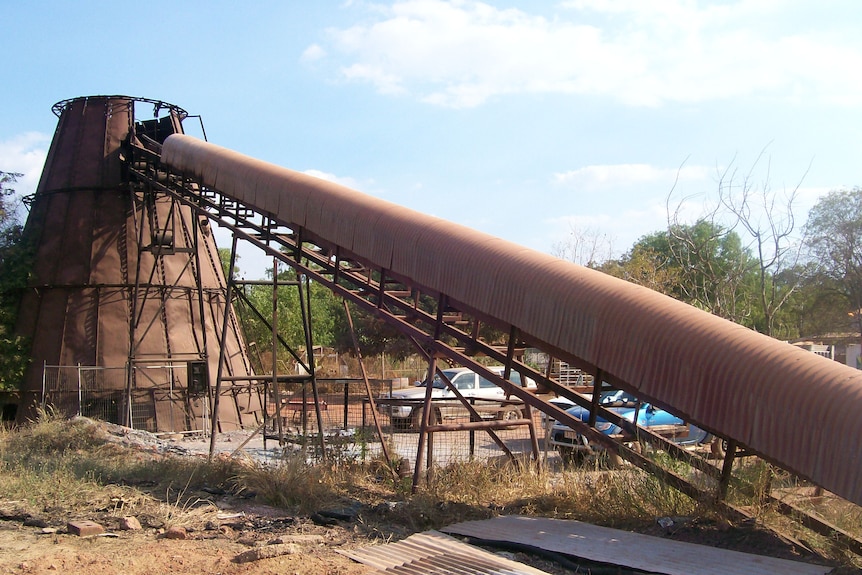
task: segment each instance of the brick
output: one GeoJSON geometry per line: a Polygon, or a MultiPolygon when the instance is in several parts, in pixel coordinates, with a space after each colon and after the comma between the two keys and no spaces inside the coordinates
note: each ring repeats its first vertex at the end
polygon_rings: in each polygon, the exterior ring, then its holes
{"type": "Polygon", "coordinates": [[[82,520],[68,523],[67,526],[69,533],[79,536],[88,536],[97,535],[105,532],[104,527],[97,523],[87,520],[82,520]]]}

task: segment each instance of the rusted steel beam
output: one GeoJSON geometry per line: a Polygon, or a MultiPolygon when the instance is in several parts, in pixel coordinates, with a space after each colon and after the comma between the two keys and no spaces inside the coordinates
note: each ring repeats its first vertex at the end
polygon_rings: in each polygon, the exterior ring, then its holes
{"type": "MultiPolygon", "coordinates": [[[[377,414],[377,410],[375,400],[363,361],[358,339],[355,332],[352,316],[346,300],[342,300],[343,307],[347,320],[353,345],[358,361],[368,400],[371,408],[372,417],[376,432],[381,444],[382,451],[390,470],[397,475],[383,433],[377,414]]],[[[345,400],[345,410],[347,403],[345,400]]]]}
{"type": "MultiPolygon", "coordinates": [[[[266,381],[272,381],[273,378],[269,375],[266,374],[262,375],[234,376],[226,376],[222,378],[222,381],[228,381],[232,382],[243,381],[257,381],[261,382],[266,381]]],[[[310,380],[310,375],[278,375],[275,379],[279,382],[286,383],[303,383],[310,380]]]]}
{"type": "MultiPolygon", "coordinates": [[[[316,377],[316,370],[312,332],[312,326],[310,286],[309,276],[305,276],[305,292],[301,283],[298,287],[300,309],[305,338],[308,361],[310,368],[312,393],[314,400],[314,407],[317,421],[319,446],[321,451],[321,460],[325,461],[328,457],[326,453],[321,404],[316,377]]],[[[307,421],[307,415],[303,410],[303,432],[305,432],[307,421]]],[[[273,272],[277,271],[275,265],[273,272]]],[[[275,278],[277,273],[272,273],[275,278]]]]}
{"type": "MultiPolygon", "coordinates": [[[[220,345],[216,382],[216,387],[212,405],[209,456],[210,461],[214,457],[216,441],[220,400],[222,381],[224,370],[226,347],[225,345],[220,345]]],[[[225,311],[223,318],[221,333],[226,335],[231,311],[230,303],[230,295],[233,288],[231,281],[228,278],[225,311]]],[[[237,240],[234,238],[232,244],[229,269],[233,269],[236,259],[237,240]]]]}
{"type": "Polygon", "coordinates": [[[487,420],[448,424],[429,425],[425,430],[430,433],[441,432],[450,432],[476,430],[487,430],[510,429],[527,425],[531,425],[532,421],[528,419],[515,419],[513,420],[487,420]]]}
{"type": "MultiPolygon", "coordinates": [[[[423,408],[417,450],[417,455],[414,470],[412,488],[413,494],[417,491],[421,475],[421,471],[423,458],[423,451],[428,437],[427,430],[431,407],[431,402],[432,386],[427,384],[426,388],[425,401],[423,408]]],[[[435,355],[430,355],[428,373],[435,373],[437,369],[436,366],[437,359],[435,355]]]]}
{"type": "MultiPolygon", "coordinates": [[[[282,403],[277,377],[277,353],[278,349],[277,345],[279,340],[278,325],[278,261],[274,256],[273,261],[272,293],[271,318],[270,324],[271,336],[271,349],[272,357],[271,372],[273,396],[276,406],[275,412],[278,441],[280,446],[284,446],[284,423],[281,415],[282,403]]],[[[309,367],[307,372],[312,373],[309,367]]],[[[234,244],[236,241],[236,236],[234,236],[234,244]]],[[[234,268],[232,264],[230,269],[234,268]]]]}
{"type": "MultiPolygon", "coordinates": [[[[388,322],[421,344],[428,345],[434,357],[443,356],[473,367],[479,367],[471,359],[454,348],[434,339],[432,335],[384,309],[378,308],[376,302],[372,302],[333,281],[335,277],[342,279],[352,274],[340,265],[334,268],[310,250],[303,250],[295,244],[293,253],[300,253],[323,270],[302,265],[296,258],[288,258],[279,250],[260,240],[260,228],[251,222],[247,223],[250,229],[259,231],[255,234],[247,232],[239,218],[235,218],[235,222],[224,222],[236,234],[305,273],[356,304],[370,312],[381,312],[388,322]]],[[[536,398],[532,394],[505,382],[502,387],[531,406],[539,409],[550,416],[579,431],[598,444],[656,475],[694,498],[701,499],[708,496],[686,480],[662,468],[623,445],[619,444],[557,408],[536,398]]],[[[524,376],[533,377],[561,395],[588,409],[592,407],[590,401],[526,366],[516,363],[518,371],[524,376]]],[[[487,355],[504,363],[507,358],[495,348],[485,345],[442,321],[429,321],[436,333],[450,335],[473,346],[478,344],[487,355]]],[[[373,284],[371,277],[366,272],[361,283],[371,288],[362,290],[368,296],[381,294],[378,286],[373,284]]],[[[410,309],[414,315],[427,320],[427,314],[418,307],[418,291],[410,309]]],[[[675,446],[659,437],[651,438],[652,434],[638,432],[660,445],[672,450],[675,446]]],[[[611,421],[620,420],[616,414],[599,409],[597,413],[611,421]]],[[[387,303],[404,304],[399,298],[390,297],[384,291],[383,296],[387,303]]],[[[716,468],[706,463],[698,467],[715,474],[716,468]]],[[[495,374],[486,371],[483,375],[493,380],[497,379],[495,374]]],[[[414,482],[419,480],[415,475],[420,468],[418,464],[414,470],[414,482]]],[[[623,420],[618,423],[630,427],[629,423],[623,420]]],[[[417,464],[422,456],[421,448],[418,453],[417,464]]],[[[686,452],[686,456],[693,461],[698,461],[686,452]]],[[[286,241],[283,236],[278,238],[281,243],[286,241]]]]}

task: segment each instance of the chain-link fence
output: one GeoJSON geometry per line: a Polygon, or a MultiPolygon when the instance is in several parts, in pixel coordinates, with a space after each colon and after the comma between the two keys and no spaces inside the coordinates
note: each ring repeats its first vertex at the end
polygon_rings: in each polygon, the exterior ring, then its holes
{"type": "Polygon", "coordinates": [[[51,406],[62,413],[81,415],[117,423],[122,419],[122,412],[124,404],[123,396],[127,380],[127,371],[124,367],[112,368],[85,366],[53,366],[45,365],[43,370],[42,407],[51,406]]]}
{"type": "Polygon", "coordinates": [[[209,399],[206,394],[189,393],[187,386],[187,362],[172,364],[133,366],[131,376],[126,367],[64,366],[45,365],[43,369],[42,408],[50,406],[62,413],[69,415],[75,414],[153,432],[169,432],[202,431],[208,428],[209,399]]]}
{"type": "MultiPolygon", "coordinates": [[[[418,453],[420,418],[425,401],[381,399],[392,395],[393,387],[406,385],[402,378],[369,381],[373,402],[369,399],[363,379],[354,378],[323,378],[317,380],[317,403],[311,381],[279,384],[278,394],[274,393],[270,383],[263,380],[244,386],[229,386],[222,390],[222,409],[244,410],[239,394],[258,394],[266,408],[263,412],[237,413],[256,425],[266,439],[310,449],[309,455],[319,459],[321,446],[329,457],[362,460],[380,456],[384,441],[393,457],[415,461],[418,453]],[[376,433],[375,416],[382,432],[382,438],[376,433]],[[275,399],[276,394],[282,406],[278,410],[275,399]]],[[[207,394],[187,389],[187,363],[134,366],[130,381],[126,367],[110,368],[87,366],[44,366],[42,404],[69,415],[76,414],[152,432],[210,432],[211,388],[207,394]]],[[[493,431],[498,440],[483,429],[440,431],[427,435],[423,458],[438,465],[473,459],[495,457],[506,453],[501,445],[515,454],[531,453],[534,433],[541,444],[542,433],[538,415],[533,413],[534,426],[522,425],[493,431]]],[[[522,404],[472,399],[471,403],[482,421],[523,420],[528,412],[522,404]]],[[[432,423],[450,427],[471,421],[469,411],[456,401],[435,399],[432,403],[432,423]]]]}
{"type": "MultiPolygon", "coordinates": [[[[318,456],[321,444],[319,431],[323,429],[323,445],[329,456],[364,460],[379,456],[382,451],[381,441],[386,443],[390,456],[414,462],[418,454],[421,418],[424,400],[381,399],[392,395],[393,380],[370,380],[374,408],[361,379],[318,380],[318,390],[320,425],[310,382],[280,387],[281,414],[281,441],[287,444],[308,447],[318,456]],[[375,414],[382,432],[382,438],[377,435],[374,419],[375,414]]],[[[469,429],[437,431],[426,436],[423,458],[435,465],[444,465],[455,462],[497,457],[505,453],[504,447],[516,455],[531,454],[535,444],[543,445],[543,433],[539,411],[529,410],[519,401],[487,401],[472,398],[471,402],[481,421],[514,426],[493,431],[497,440],[485,429],[469,429]],[[532,428],[524,420],[532,421],[532,428]]],[[[472,421],[469,411],[455,399],[433,399],[431,413],[432,423],[450,428],[472,421]]],[[[263,433],[268,439],[279,440],[278,419],[272,393],[268,393],[267,411],[268,419],[263,433]]]]}

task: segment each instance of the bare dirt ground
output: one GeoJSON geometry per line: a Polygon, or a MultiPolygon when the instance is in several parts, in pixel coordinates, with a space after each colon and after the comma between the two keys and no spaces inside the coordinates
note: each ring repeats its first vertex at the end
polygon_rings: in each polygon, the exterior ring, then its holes
{"type": "MultiPolygon", "coordinates": [[[[260,504],[254,498],[215,492],[201,492],[173,514],[136,507],[134,502],[106,493],[104,504],[84,512],[61,504],[40,509],[29,508],[23,501],[0,500],[0,573],[62,573],[66,575],[103,574],[130,575],[160,573],[195,574],[312,574],[355,575],[378,572],[353,561],[338,551],[401,539],[418,530],[396,513],[387,513],[387,506],[363,504],[344,515],[315,514],[303,515],[260,504]],[[106,532],[87,536],[76,535],[68,525],[90,520],[102,526],[106,532]],[[141,527],[124,525],[125,509],[136,510],[132,515],[141,527]]],[[[626,526],[632,530],[697,543],[802,561],[819,561],[793,543],[756,526],[690,522],[681,524],[670,532],[654,523],[626,526]]],[[[191,439],[153,442],[152,437],[140,436],[138,443],[150,443],[146,449],[198,456],[208,449],[208,441],[191,439]]],[[[512,549],[505,556],[553,574],[566,575],[591,571],[512,549]]],[[[242,438],[225,435],[218,444],[219,452],[230,452],[237,448],[242,438]]],[[[523,509],[483,510],[487,517],[499,512],[518,513],[523,509]]],[[[855,571],[840,569],[834,573],[850,573],[855,571]]]]}
{"type": "Polygon", "coordinates": [[[355,575],[374,572],[338,553],[335,549],[367,542],[364,537],[357,537],[349,528],[317,526],[313,523],[250,513],[240,519],[221,521],[215,528],[188,532],[185,539],[169,539],[161,528],[145,528],[134,531],[110,530],[116,536],[99,536],[81,537],[66,533],[43,534],[42,529],[11,521],[0,521],[0,573],[64,573],[70,575],[80,575],[97,573],[130,575],[160,573],[193,574],[308,574],[355,575]],[[256,559],[247,552],[267,547],[292,552],[269,558],[256,559]],[[270,522],[268,529],[255,528],[270,522]]]}

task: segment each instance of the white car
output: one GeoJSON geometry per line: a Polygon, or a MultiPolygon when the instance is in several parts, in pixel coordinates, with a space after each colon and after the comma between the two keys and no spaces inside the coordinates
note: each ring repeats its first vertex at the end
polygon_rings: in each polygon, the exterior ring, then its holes
{"type": "MultiPolygon", "coordinates": [[[[475,399],[474,408],[484,419],[516,419],[521,417],[522,407],[506,403],[506,395],[504,390],[491,381],[467,368],[454,368],[442,370],[445,375],[465,398],[475,399]]],[[[378,408],[379,412],[389,415],[393,426],[399,428],[419,428],[421,420],[426,389],[426,383],[418,382],[414,387],[395,391],[390,394],[384,394],[378,408]]],[[[444,418],[453,418],[468,414],[465,408],[438,374],[432,381],[432,424],[441,422],[444,418]]],[[[509,380],[513,383],[535,391],[537,385],[531,378],[526,378],[525,385],[518,372],[512,371],[509,380]]],[[[502,377],[505,368],[501,366],[492,366],[487,369],[502,377]]]]}

